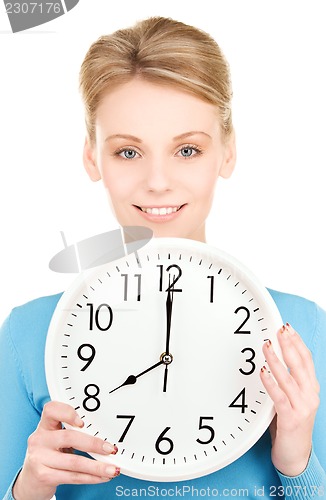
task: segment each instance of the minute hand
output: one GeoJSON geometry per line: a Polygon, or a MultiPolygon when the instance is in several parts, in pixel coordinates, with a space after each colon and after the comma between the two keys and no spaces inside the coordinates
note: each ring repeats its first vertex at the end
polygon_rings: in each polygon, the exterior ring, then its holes
{"type": "MultiPolygon", "coordinates": [[[[166,342],[165,357],[169,357],[170,354],[169,349],[170,340],[171,324],[172,311],[173,297],[173,293],[171,293],[171,290],[169,286],[168,293],[166,303],[166,320],[167,325],[166,336],[166,342]]],[[[164,392],[166,392],[167,388],[168,366],[169,363],[166,363],[164,374],[163,391],[164,392]]]]}
{"type": "Polygon", "coordinates": [[[160,361],[143,371],[137,375],[129,375],[125,381],[125,382],[109,392],[109,394],[124,386],[129,385],[135,384],[138,378],[150,371],[154,369],[160,365],[163,364],[163,360],[160,360],[160,361]]]}
{"type": "Polygon", "coordinates": [[[170,335],[171,329],[172,306],[173,302],[173,295],[169,287],[166,303],[166,318],[167,322],[166,339],[166,345],[165,354],[169,354],[170,335]]]}

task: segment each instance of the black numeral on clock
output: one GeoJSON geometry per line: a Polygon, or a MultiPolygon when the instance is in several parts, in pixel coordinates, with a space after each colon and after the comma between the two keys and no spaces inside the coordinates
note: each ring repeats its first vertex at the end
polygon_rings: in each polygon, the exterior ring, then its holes
{"type": "MultiPolygon", "coordinates": [[[[170,289],[170,291],[177,292],[182,292],[182,288],[176,288],[174,287],[176,283],[180,278],[182,276],[182,272],[181,267],[175,264],[172,264],[166,268],[166,272],[170,273],[169,272],[173,269],[177,269],[177,274],[173,276],[173,280],[170,284],[170,279],[169,281],[169,285],[166,290],[167,293],[170,289]]],[[[156,266],[160,269],[160,270],[159,291],[163,291],[163,278],[164,274],[163,269],[163,265],[160,264],[156,266]]]]}
{"type": "Polygon", "coordinates": [[[174,447],[173,441],[168,437],[164,435],[170,430],[170,427],[166,427],[159,436],[155,444],[155,448],[157,452],[163,455],[167,455],[167,454],[171,453],[174,447]],[[163,450],[161,447],[163,443],[163,450]]]}
{"type": "Polygon", "coordinates": [[[249,406],[245,403],[245,389],[244,387],[241,391],[234,400],[233,400],[229,406],[229,407],[236,408],[241,408],[241,413],[244,413],[246,408],[249,406]],[[240,401],[238,404],[237,401],[240,401]]]}
{"type": "Polygon", "coordinates": [[[89,326],[89,330],[93,330],[94,324],[97,329],[101,331],[107,331],[111,327],[113,319],[113,313],[111,308],[108,304],[104,303],[99,305],[94,313],[94,303],[86,303],[90,307],[89,326]]]}
{"type": "Polygon", "coordinates": [[[208,444],[213,440],[215,436],[215,432],[213,428],[210,426],[206,424],[203,424],[203,421],[206,420],[213,420],[213,417],[202,417],[202,415],[199,419],[199,430],[203,429],[207,429],[205,430],[209,431],[209,435],[208,439],[204,440],[197,438],[196,441],[201,444],[208,444]]]}
{"type": "Polygon", "coordinates": [[[245,315],[246,315],[244,320],[240,325],[234,332],[236,334],[249,334],[252,332],[249,330],[242,330],[242,329],[250,317],[250,311],[244,306],[240,306],[233,312],[238,315],[239,311],[245,311],[245,315]]]}
{"type": "Polygon", "coordinates": [[[210,303],[213,303],[214,301],[214,276],[212,275],[206,277],[211,280],[210,285],[210,303]]]}
{"type": "Polygon", "coordinates": [[[94,359],[96,351],[93,345],[89,344],[83,344],[78,348],[77,353],[78,357],[83,361],[87,361],[87,363],[82,367],[80,371],[85,371],[94,359]],[[89,355],[86,354],[90,353],[89,354],[89,355]],[[86,353],[85,351],[86,348],[86,353]]]}
{"type": "Polygon", "coordinates": [[[245,360],[245,361],[250,364],[250,366],[249,371],[245,371],[241,368],[238,370],[244,375],[251,375],[255,370],[256,366],[253,360],[255,357],[255,353],[254,349],[250,348],[251,347],[247,347],[243,349],[242,348],[241,353],[250,352],[251,354],[252,355],[245,360]]]}
{"type": "Polygon", "coordinates": [[[90,412],[96,411],[99,409],[100,405],[100,400],[96,397],[99,395],[100,391],[99,387],[95,384],[89,384],[85,387],[84,392],[87,397],[83,400],[83,405],[84,409],[90,412]]]}
{"type": "Polygon", "coordinates": [[[123,432],[118,441],[119,442],[123,442],[124,439],[135,417],[135,415],[116,415],[116,418],[123,419],[129,419],[129,421],[126,426],[123,432]]]}
{"type": "MultiPolygon", "coordinates": [[[[140,301],[141,299],[141,274],[134,274],[134,277],[137,278],[137,301],[140,301]]],[[[128,274],[121,274],[122,277],[124,277],[124,301],[127,301],[128,299],[128,274]]]]}

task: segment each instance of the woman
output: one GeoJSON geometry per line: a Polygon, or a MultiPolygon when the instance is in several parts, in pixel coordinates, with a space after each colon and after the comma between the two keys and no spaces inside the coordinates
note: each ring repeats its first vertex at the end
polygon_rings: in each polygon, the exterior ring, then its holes
{"type": "MultiPolygon", "coordinates": [[[[85,106],[87,134],[84,150],[84,165],[92,181],[102,180],[117,220],[122,225],[146,225],[153,230],[156,237],[169,236],[182,237],[205,242],[205,222],[210,210],[216,182],[219,176],[227,178],[232,174],[236,158],[234,133],[231,116],[231,87],[228,66],[216,42],[208,35],[190,26],[166,18],[150,18],[130,29],[122,30],[101,38],[90,47],[80,70],[80,84],[85,106]]],[[[58,299],[58,295],[39,299],[14,310],[4,325],[0,337],[2,401],[6,401],[6,409],[2,418],[0,447],[7,460],[2,468],[1,495],[18,500],[47,500],[55,494],[58,499],[84,499],[139,495],[142,488],[156,496],[165,496],[167,491],[180,495],[173,484],[148,483],[119,475],[119,469],[72,451],[108,454],[117,452],[114,445],[89,436],[61,429],[61,421],[76,425],[84,425],[72,407],[56,402],[50,402],[44,374],[43,359],[47,328],[58,299]]],[[[317,375],[321,381],[326,329],[326,314],[315,305],[301,298],[272,292],[286,324],[278,334],[284,358],[289,369],[284,368],[267,342],[263,350],[274,377],[261,370],[262,382],[275,404],[277,415],[271,426],[271,441],[268,431],[252,449],[231,465],[211,475],[187,482],[190,488],[182,491],[182,496],[196,496],[217,487],[224,496],[268,496],[285,496],[289,498],[310,498],[324,496],[326,458],[324,433],[321,427],[326,410],[324,401],[319,407],[319,387],[310,351],[290,323],[298,329],[315,356],[317,375]]]]}

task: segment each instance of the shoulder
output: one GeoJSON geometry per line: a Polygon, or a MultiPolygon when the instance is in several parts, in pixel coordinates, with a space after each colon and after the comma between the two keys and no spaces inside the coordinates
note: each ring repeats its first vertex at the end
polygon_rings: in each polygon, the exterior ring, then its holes
{"type": "Polygon", "coordinates": [[[39,319],[42,317],[46,317],[51,316],[62,294],[61,292],[57,294],[40,297],[30,301],[24,304],[14,308],[11,313],[11,318],[18,322],[23,320],[25,322],[36,317],[39,319]]]}
{"type": "Polygon", "coordinates": [[[62,294],[58,294],[41,297],[30,301],[13,309],[3,325],[2,330],[3,335],[7,334],[12,344],[16,350],[21,350],[26,356],[31,350],[31,345],[38,346],[41,350],[44,345],[48,328],[54,311],[59,300],[62,294]]]}
{"type": "Polygon", "coordinates": [[[323,342],[325,342],[326,336],[326,312],[314,302],[300,296],[269,289],[268,290],[279,310],[284,323],[289,322],[300,335],[309,348],[313,351],[317,346],[317,342],[320,341],[320,337],[323,337],[323,342]]]}

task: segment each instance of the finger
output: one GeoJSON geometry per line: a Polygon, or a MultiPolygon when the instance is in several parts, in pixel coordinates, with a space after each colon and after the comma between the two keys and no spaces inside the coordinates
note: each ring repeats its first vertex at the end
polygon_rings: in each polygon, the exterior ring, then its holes
{"type": "Polygon", "coordinates": [[[297,343],[293,341],[294,334],[289,332],[287,328],[284,327],[280,329],[278,336],[280,345],[282,352],[283,358],[289,370],[290,375],[292,376],[300,388],[304,390],[308,387],[311,387],[310,382],[310,375],[307,371],[307,367],[297,347],[297,343]]]}
{"type": "Polygon", "coordinates": [[[301,387],[309,390],[313,389],[319,392],[319,385],[316,377],[312,354],[303,341],[300,336],[288,322],[278,333],[278,337],[283,353],[283,357],[289,368],[292,375],[301,387]]]}
{"type": "Polygon", "coordinates": [[[291,424],[291,420],[286,417],[289,416],[290,416],[292,409],[289,399],[274,379],[268,372],[267,368],[265,366],[261,369],[260,376],[261,380],[267,392],[271,398],[274,404],[276,413],[281,416],[285,417],[285,420],[291,424]]]}
{"type": "Polygon", "coordinates": [[[88,453],[94,453],[102,455],[115,455],[118,451],[117,446],[94,436],[89,435],[76,430],[59,429],[61,430],[53,430],[50,432],[37,430],[28,438],[28,447],[30,452],[32,453],[40,449],[45,450],[57,450],[61,452],[68,453],[75,449],[88,453]]]}
{"type": "Polygon", "coordinates": [[[43,484],[53,485],[56,486],[60,484],[97,484],[109,481],[117,476],[114,475],[106,475],[101,476],[93,474],[76,471],[62,470],[45,466],[41,466],[39,470],[36,477],[43,484]]]}
{"type": "MultiPolygon", "coordinates": [[[[120,468],[114,465],[95,460],[75,454],[63,454],[53,450],[50,450],[47,455],[46,460],[46,466],[52,469],[62,471],[71,472],[69,481],[74,480],[74,476],[78,475],[93,476],[100,478],[112,479],[120,474],[120,468]]],[[[82,480],[80,476],[78,480],[82,480]]],[[[86,481],[85,477],[82,481],[86,481]]]]}
{"type": "Polygon", "coordinates": [[[57,430],[62,428],[62,422],[81,428],[84,424],[73,407],[64,403],[53,401],[45,404],[43,410],[40,422],[39,427],[45,430],[57,430]]]}
{"type": "Polygon", "coordinates": [[[275,380],[282,391],[290,400],[292,404],[300,398],[300,389],[298,385],[295,380],[288,371],[287,367],[280,360],[276,354],[270,340],[264,344],[263,348],[263,352],[266,360],[269,366],[271,372],[275,380]]]}
{"type": "Polygon", "coordinates": [[[101,439],[75,430],[62,429],[58,431],[49,433],[44,437],[44,432],[40,438],[40,442],[39,444],[49,448],[57,450],[74,449],[88,453],[94,453],[104,455],[115,455],[118,451],[117,446],[101,439]]]}

